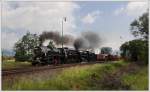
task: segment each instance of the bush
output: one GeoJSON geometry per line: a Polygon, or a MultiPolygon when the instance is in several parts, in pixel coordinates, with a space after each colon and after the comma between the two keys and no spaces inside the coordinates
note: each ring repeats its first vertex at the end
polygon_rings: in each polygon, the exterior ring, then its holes
{"type": "Polygon", "coordinates": [[[136,39],[138,40],[133,40],[125,43],[120,47],[121,53],[122,51],[121,56],[129,60],[130,61],[134,61],[142,63],[148,64],[148,45],[147,41],[144,41],[140,39],[136,39]]]}

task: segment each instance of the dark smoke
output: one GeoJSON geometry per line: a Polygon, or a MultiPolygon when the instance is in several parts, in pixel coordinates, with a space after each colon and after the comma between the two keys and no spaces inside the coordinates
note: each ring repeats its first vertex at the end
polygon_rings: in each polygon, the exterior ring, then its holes
{"type": "Polygon", "coordinates": [[[99,47],[101,42],[101,38],[100,37],[97,33],[91,32],[87,31],[89,32],[83,32],[81,35],[81,37],[79,37],[74,41],[74,45],[75,49],[93,49],[99,47]]]}
{"type": "Polygon", "coordinates": [[[84,46],[84,39],[82,38],[78,38],[74,41],[74,45],[75,49],[79,50],[77,49],[84,47],[83,44],[84,46]]]}
{"type": "Polygon", "coordinates": [[[73,36],[69,35],[64,35],[63,38],[63,43],[67,45],[72,45],[72,43],[74,40],[73,36]]]}
{"type": "Polygon", "coordinates": [[[63,38],[60,33],[56,31],[54,32],[55,31],[51,31],[49,32],[44,32],[41,34],[39,39],[40,39],[41,43],[42,43],[46,40],[53,40],[54,41],[56,45],[58,45],[62,44],[62,40],[63,42],[63,44],[66,45],[71,44],[69,43],[73,42],[73,37],[70,35],[63,35],[63,38]]]}
{"type": "Polygon", "coordinates": [[[63,44],[66,45],[74,45],[74,48],[78,50],[78,49],[82,49],[86,50],[88,49],[92,49],[92,50],[100,46],[102,40],[101,39],[99,35],[99,34],[93,32],[87,31],[80,34],[82,35],[78,37],[74,40],[73,36],[69,35],[64,35],[63,38],[62,37],[62,36],[59,32],[55,31],[55,32],[53,31],[49,31],[51,32],[43,32],[40,36],[41,45],[45,40],[52,40],[54,41],[56,45],[61,45],[62,43],[62,39],[63,39],[63,44]]]}
{"type": "Polygon", "coordinates": [[[83,35],[83,37],[88,41],[89,47],[90,48],[95,48],[99,46],[101,42],[101,38],[100,38],[99,34],[92,32],[85,32],[81,34],[83,35]]]}

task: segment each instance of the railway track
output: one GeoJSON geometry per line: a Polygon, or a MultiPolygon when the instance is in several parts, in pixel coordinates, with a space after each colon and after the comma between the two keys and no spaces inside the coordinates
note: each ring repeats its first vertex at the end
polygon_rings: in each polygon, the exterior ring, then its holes
{"type": "MultiPolygon", "coordinates": [[[[6,70],[2,70],[2,76],[7,76],[21,74],[32,72],[35,72],[47,70],[60,68],[64,68],[68,67],[77,66],[87,65],[99,63],[105,63],[101,61],[97,61],[97,62],[82,63],[67,64],[63,64],[55,66],[54,65],[42,66],[34,67],[24,68],[16,69],[6,70]]],[[[104,62],[107,63],[109,62],[104,62]]]]}

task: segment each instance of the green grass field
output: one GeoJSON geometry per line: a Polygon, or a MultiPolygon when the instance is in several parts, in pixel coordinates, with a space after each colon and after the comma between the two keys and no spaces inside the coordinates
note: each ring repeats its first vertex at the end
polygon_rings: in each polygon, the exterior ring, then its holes
{"type": "MultiPolygon", "coordinates": [[[[79,66],[68,68],[63,69],[61,72],[50,75],[50,71],[45,73],[41,73],[37,75],[32,74],[31,76],[27,75],[16,78],[18,79],[10,80],[3,80],[2,87],[3,90],[148,90],[148,71],[146,66],[141,67],[142,66],[136,66],[133,72],[130,72],[130,68],[129,70],[127,70],[130,63],[120,61],[116,62],[107,64],[98,64],[83,66],[79,66]],[[125,74],[119,74],[123,72],[125,74]],[[9,82],[11,81],[16,81],[14,82],[9,82]]],[[[133,66],[134,68],[134,63],[133,66]]]]}
{"type": "Polygon", "coordinates": [[[10,69],[21,68],[25,68],[31,66],[31,63],[29,62],[15,62],[15,60],[5,60],[7,61],[2,61],[2,69],[10,69]]]}
{"type": "Polygon", "coordinates": [[[123,82],[123,83],[131,86],[131,89],[140,90],[144,90],[148,89],[148,68],[146,67],[144,67],[140,69],[141,70],[135,73],[131,74],[124,75],[122,78],[123,82]]]}

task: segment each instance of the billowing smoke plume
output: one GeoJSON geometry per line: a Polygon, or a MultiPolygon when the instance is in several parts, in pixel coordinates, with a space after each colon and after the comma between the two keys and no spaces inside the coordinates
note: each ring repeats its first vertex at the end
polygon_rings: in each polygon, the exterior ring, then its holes
{"type": "Polygon", "coordinates": [[[83,32],[81,35],[81,37],[79,37],[74,41],[74,45],[75,49],[93,49],[99,47],[99,45],[100,45],[102,40],[101,40],[100,36],[96,33],[92,32],[83,32]]]}
{"type": "Polygon", "coordinates": [[[68,45],[69,43],[70,45],[72,41],[73,43],[73,37],[70,35],[63,35],[63,38],[60,33],[56,31],[54,32],[55,31],[52,31],[48,32],[43,32],[40,36],[41,45],[45,40],[50,40],[54,41],[56,45],[58,45],[62,44],[62,40],[63,42],[63,44],[68,45]]]}
{"type": "Polygon", "coordinates": [[[99,34],[92,32],[87,31],[80,34],[82,35],[80,36],[75,39],[74,40],[73,36],[69,35],[63,35],[63,39],[62,40],[62,35],[58,32],[51,31],[49,32],[44,32],[40,35],[40,39],[41,43],[42,43],[47,40],[51,40],[57,45],[61,45],[63,40],[63,44],[66,45],[73,45],[75,49],[83,49],[85,50],[90,49],[92,50],[96,48],[99,48],[100,45],[102,40],[101,39],[99,35],[99,34]]]}

